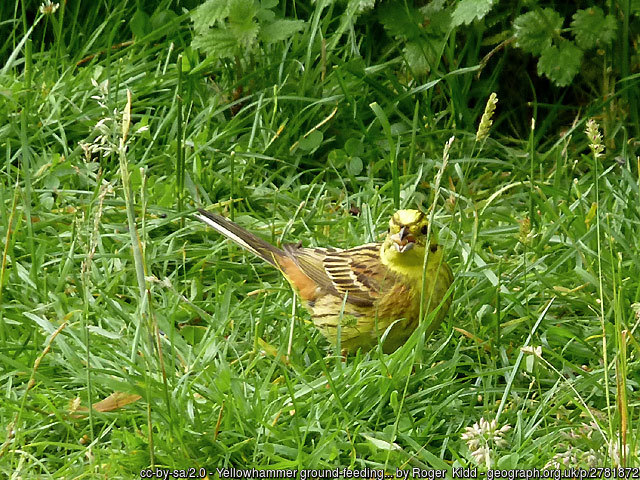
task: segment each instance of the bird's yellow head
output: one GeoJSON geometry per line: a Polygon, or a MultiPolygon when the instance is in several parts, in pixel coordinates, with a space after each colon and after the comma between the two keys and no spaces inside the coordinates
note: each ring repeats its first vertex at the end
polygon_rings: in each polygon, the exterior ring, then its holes
{"type": "Polygon", "coordinates": [[[438,248],[436,244],[431,245],[428,236],[428,221],[425,214],[417,210],[399,210],[390,219],[388,232],[381,248],[381,261],[394,270],[404,271],[408,268],[417,268],[422,269],[425,253],[427,246],[432,247],[432,251],[438,248]]]}

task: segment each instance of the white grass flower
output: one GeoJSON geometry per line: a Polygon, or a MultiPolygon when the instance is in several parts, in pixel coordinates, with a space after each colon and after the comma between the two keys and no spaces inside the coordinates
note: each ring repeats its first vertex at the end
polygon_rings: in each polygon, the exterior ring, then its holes
{"type": "Polygon", "coordinates": [[[545,468],[568,468],[573,467],[588,468],[611,464],[615,467],[621,466],[623,458],[627,458],[630,454],[629,445],[622,446],[619,434],[610,440],[602,439],[600,429],[594,420],[588,423],[583,423],[575,428],[561,433],[568,442],[559,442],[556,447],[559,452],[546,464],[545,468]],[[585,447],[586,443],[598,446],[594,449],[585,447]]]}
{"type": "Polygon", "coordinates": [[[480,465],[486,465],[491,466],[491,450],[485,447],[481,447],[476,450],[471,452],[473,459],[480,465]]]}
{"type": "Polygon", "coordinates": [[[469,427],[466,427],[460,438],[465,441],[473,459],[480,465],[484,465],[489,469],[492,465],[492,453],[495,448],[505,448],[509,445],[505,437],[506,433],[512,428],[507,424],[499,428],[495,419],[489,421],[482,417],[480,421],[469,427]]]}
{"type": "Polygon", "coordinates": [[[597,467],[600,463],[600,459],[597,453],[597,452],[592,449],[588,450],[590,451],[584,452],[582,459],[582,464],[589,467],[597,467]]]}
{"type": "Polygon", "coordinates": [[[52,0],[46,0],[40,5],[39,10],[39,12],[44,15],[51,15],[55,13],[58,9],[59,7],[59,3],[54,3],[50,1],[52,0]]]}
{"type": "Polygon", "coordinates": [[[557,453],[553,457],[544,467],[544,469],[560,469],[569,467],[574,466],[578,464],[578,459],[574,451],[573,447],[569,446],[567,450],[563,452],[557,453]]]}

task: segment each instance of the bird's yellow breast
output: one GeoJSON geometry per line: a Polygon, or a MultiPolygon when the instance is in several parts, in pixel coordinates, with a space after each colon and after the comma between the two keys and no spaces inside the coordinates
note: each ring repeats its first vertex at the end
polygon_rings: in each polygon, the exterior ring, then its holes
{"type": "MultiPolygon", "coordinates": [[[[328,293],[324,294],[308,305],[315,325],[332,344],[340,344],[341,349],[348,352],[354,352],[359,348],[367,350],[375,346],[380,338],[392,324],[382,348],[386,352],[392,352],[404,343],[418,326],[420,315],[420,299],[424,298],[423,314],[426,315],[438,307],[443,299],[452,281],[451,270],[442,258],[442,248],[438,247],[437,252],[430,252],[427,265],[424,296],[422,295],[423,277],[422,270],[423,258],[418,262],[394,262],[393,268],[387,265],[389,272],[377,298],[373,306],[361,306],[344,301],[344,297],[328,293]]],[[[431,321],[429,331],[435,329],[443,319],[450,304],[450,297],[431,321]]],[[[393,260],[394,252],[388,256],[393,260]]]]}

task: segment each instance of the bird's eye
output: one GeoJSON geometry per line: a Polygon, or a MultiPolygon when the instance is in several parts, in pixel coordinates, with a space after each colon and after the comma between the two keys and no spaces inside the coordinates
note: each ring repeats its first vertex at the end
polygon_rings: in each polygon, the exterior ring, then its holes
{"type": "Polygon", "coordinates": [[[425,235],[428,233],[428,227],[427,225],[423,225],[421,229],[421,233],[425,235]]]}

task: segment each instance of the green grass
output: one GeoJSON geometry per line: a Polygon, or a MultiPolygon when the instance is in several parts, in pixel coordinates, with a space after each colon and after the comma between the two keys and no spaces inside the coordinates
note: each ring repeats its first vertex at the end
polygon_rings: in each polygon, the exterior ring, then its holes
{"type": "MultiPolygon", "coordinates": [[[[187,16],[177,17],[175,30],[156,30],[134,44],[118,45],[131,37],[125,23],[133,7],[113,2],[105,15],[66,11],[62,29],[51,17],[41,18],[32,43],[24,41],[20,6],[0,55],[8,62],[0,72],[0,145],[4,158],[0,166],[0,396],[0,472],[8,478],[138,478],[142,468],[215,468],[364,469],[486,467],[487,463],[461,436],[483,418],[511,428],[500,435],[486,434],[492,467],[528,469],[566,460],[566,466],[619,466],[624,442],[626,466],[640,466],[639,353],[640,251],[638,247],[640,183],[636,153],[625,132],[638,128],[620,117],[603,155],[596,159],[584,134],[588,117],[599,113],[598,101],[563,130],[510,139],[512,114],[498,112],[490,137],[478,144],[467,122],[477,126],[493,86],[486,79],[473,90],[475,69],[442,71],[440,80],[414,78],[404,69],[397,45],[387,41],[384,53],[359,27],[341,34],[340,11],[313,4],[298,7],[310,20],[302,38],[267,46],[246,64],[239,79],[231,63],[215,63],[197,71],[187,16]],[[454,302],[442,327],[428,339],[418,331],[403,348],[388,356],[376,350],[343,360],[321,337],[279,273],[189,217],[195,207],[209,206],[273,243],[348,246],[378,240],[396,206],[434,210],[434,223],[456,278],[454,302]],[[119,391],[133,402],[107,412],[87,408],[119,391]],[[131,94],[131,126],[125,143],[120,144],[128,90],[131,94]],[[366,60],[359,60],[341,38],[352,38],[366,60]],[[453,141],[443,170],[443,149],[451,136],[453,141]],[[318,35],[327,40],[325,60],[318,35]],[[438,193],[435,177],[442,170],[438,193]]],[[[565,107],[537,105],[541,126],[547,113],[565,107]]],[[[448,55],[456,55],[454,41],[446,45],[448,55]]],[[[477,53],[464,51],[470,67],[477,53]]]]}

